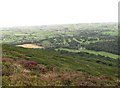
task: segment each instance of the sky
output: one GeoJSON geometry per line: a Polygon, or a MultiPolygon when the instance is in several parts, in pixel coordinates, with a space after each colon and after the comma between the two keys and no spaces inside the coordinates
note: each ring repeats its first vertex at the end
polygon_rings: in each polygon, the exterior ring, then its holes
{"type": "Polygon", "coordinates": [[[0,27],[4,27],[21,26],[37,26],[42,25],[61,24],[67,24],[82,23],[86,23],[111,22],[117,22],[118,20],[118,1],[120,0],[0,0],[0,27]]]}

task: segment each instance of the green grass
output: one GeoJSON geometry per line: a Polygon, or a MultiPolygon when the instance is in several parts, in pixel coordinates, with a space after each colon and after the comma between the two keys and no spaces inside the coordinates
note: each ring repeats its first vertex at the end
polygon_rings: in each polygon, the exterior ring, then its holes
{"type": "Polygon", "coordinates": [[[103,34],[107,35],[118,36],[118,31],[106,31],[108,32],[103,32],[103,34]]]}
{"type": "Polygon", "coordinates": [[[99,75],[112,76],[117,76],[117,67],[105,65],[108,63],[106,61],[106,64],[101,64],[94,62],[92,62],[84,60],[85,59],[89,58],[90,60],[99,59],[99,57],[93,57],[89,55],[90,56],[84,55],[86,56],[79,56],[66,54],[62,54],[58,52],[48,50],[34,49],[27,49],[13,46],[9,45],[3,45],[3,57],[7,57],[12,58],[17,60],[24,59],[32,60],[36,61],[41,64],[47,65],[51,65],[53,64],[57,66],[61,69],[67,69],[77,71],[77,70],[81,71],[86,72],[92,75],[97,75],[95,76],[99,75]]]}
{"type": "Polygon", "coordinates": [[[84,49],[86,50],[80,50],[70,49],[64,48],[60,48],[55,50],[63,50],[71,52],[86,52],[92,54],[99,55],[112,58],[114,59],[118,59],[118,57],[119,55],[114,54],[102,51],[98,51],[88,50],[84,49]]]}

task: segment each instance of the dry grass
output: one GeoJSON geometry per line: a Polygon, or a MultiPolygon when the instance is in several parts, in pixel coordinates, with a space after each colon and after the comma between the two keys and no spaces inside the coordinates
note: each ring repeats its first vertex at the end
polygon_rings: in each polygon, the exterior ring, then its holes
{"type": "Polygon", "coordinates": [[[24,48],[45,48],[43,46],[39,46],[34,44],[25,44],[21,45],[16,45],[24,48]]]}
{"type": "Polygon", "coordinates": [[[109,86],[116,85],[117,83],[116,79],[112,78],[113,77],[103,76],[93,76],[88,74],[84,72],[79,71],[59,70],[60,71],[56,70],[58,69],[54,70],[55,67],[52,66],[53,69],[48,69],[52,67],[49,66],[49,68],[42,64],[38,64],[38,63],[34,61],[24,60],[20,60],[16,61],[10,58],[3,58],[2,62],[3,61],[4,62],[3,67],[3,73],[4,73],[2,77],[3,79],[3,85],[7,85],[22,86],[54,86],[97,86],[109,86]],[[27,65],[28,67],[25,66],[27,65]]]}

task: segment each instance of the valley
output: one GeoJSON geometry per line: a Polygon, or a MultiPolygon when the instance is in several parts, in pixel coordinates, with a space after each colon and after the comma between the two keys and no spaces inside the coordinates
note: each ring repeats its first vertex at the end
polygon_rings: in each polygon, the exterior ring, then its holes
{"type": "Polygon", "coordinates": [[[3,80],[3,85],[6,86],[10,85],[21,86],[26,86],[30,85],[35,86],[118,86],[119,69],[119,58],[120,54],[119,49],[119,38],[120,40],[118,33],[117,24],[115,23],[83,23],[79,24],[75,24],[53,25],[36,26],[26,27],[17,27],[5,28],[1,28],[2,35],[0,43],[2,44],[2,62],[3,72],[2,76],[3,80]]]}

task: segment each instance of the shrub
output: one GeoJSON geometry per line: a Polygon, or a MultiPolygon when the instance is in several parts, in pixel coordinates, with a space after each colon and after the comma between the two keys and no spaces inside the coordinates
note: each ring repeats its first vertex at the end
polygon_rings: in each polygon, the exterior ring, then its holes
{"type": "Polygon", "coordinates": [[[14,70],[14,66],[10,63],[7,62],[3,64],[2,69],[2,75],[8,76],[13,74],[15,69],[14,70]]]}
{"type": "Polygon", "coordinates": [[[2,62],[4,63],[5,62],[10,62],[10,63],[14,62],[14,60],[9,58],[2,58],[2,62]]]}
{"type": "Polygon", "coordinates": [[[33,70],[31,69],[37,69],[37,67],[38,63],[34,61],[25,60],[21,60],[19,63],[23,65],[25,68],[33,70]]]}

